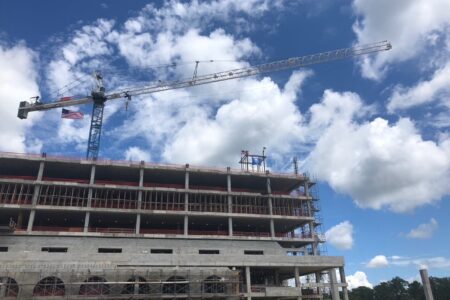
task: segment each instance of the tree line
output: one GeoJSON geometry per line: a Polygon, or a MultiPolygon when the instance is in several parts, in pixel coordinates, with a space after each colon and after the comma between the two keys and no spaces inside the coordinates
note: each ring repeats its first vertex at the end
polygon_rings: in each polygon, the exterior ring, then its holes
{"type": "MultiPolygon", "coordinates": [[[[425,296],[422,284],[417,281],[409,282],[399,277],[396,277],[391,280],[386,282],[382,282],[373,288],[361,287],[356,288],[349,291],[349,300],[425,300],[425,296]]],[[[450,277],[439,278],[435,277],[430,277],[430,282],[434,299],[435,300],[450,300],[450,277]]]]}

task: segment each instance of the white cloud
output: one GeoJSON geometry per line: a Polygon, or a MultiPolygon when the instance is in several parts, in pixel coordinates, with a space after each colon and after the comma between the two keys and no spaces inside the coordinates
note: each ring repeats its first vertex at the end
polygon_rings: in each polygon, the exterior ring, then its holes
{"type": "Polygon", "coordinates": [[[384,0],[375,1],[367,0],[354,0],[353,5],[354,11],[357,16],[357,21],[353,24],[353,29],[357,37],[358,42],[363,44],[383,40],[388,40],[392,42],[393,46],[392,50],[378,54],[374,57],[364,57],[362,60],[362,72],[365,77],[372,78],[379,78],[390,63],[407,60],[422,52],[424,48],[430,45],[428,37],[437,32],[445,32],[450,24],[450,2],[438,0],[396,0],[398,1],[384,0]]]}
{"type": "Polygon", "coordinates": [[[393,91],[393,92],[388,101],[389,101],[387,108],[391,112],[401,109],[406,109],[415,106],[430,102],[448,98],[450,97],[450,61],[443,67],[436,70],[430,79],[421,81],[414,86],[410,87],[396,86],[393,91]]]}
{"type": "Polygon", "coordinates": [[[30,114],[26,120],[21,120],[17,117],[17,113],[20,101],[28,101],[31,96],[36,96],[40,95],[39,89],[37,83],[37,55],[24,44],[20,43],[13,46],[4,45],[0,40],[0,120],[0,151],[22,152],[40,152],[42,145],[41,141],[34,139],[27,139],[27,131],[40,119],[39,115],[30,114]]]}
{"type": "Polygon", "coordinates": [[[321,103],[311,106],[312,115],[311,120],[317,119],[314,115],[320,111],[347,110],[351,113],[339,113],[337,118],[328,122],[328,126],[323,131],[307,160],[307,168],[317,175],[319,179],[325,180],[337,191],[350,195],[360,207],[367,207],[375,209],[386,207],[397,212],[403,212],[410,211],[419,206],[435,202],[445,195],[450,193],[448,182],[450,181],[450,155],[448,151],[450,143],[448,138],[437,143],[423,140],[412,122],[408,119],[401,118],[396,124],[390,125],[386,119],[378,118],[370,122],[357,123],[351,112],[359,112],[362,104],[358,96],[350,93],[338,93],[329,91],[324,93],[324,98],[321,103]],[[335,107],[329,108],[332,104],[341,103],[339,110],[335,107]],[[333,101],[328,100],[333,97],[333,101]]]}
{"type": "Polygon", "coordinates": [[[438,222],[433,218],[431,218],[429,223],[425,223],[421,224],[416,228],[411,230],[407,235],[407,237],[411,238],[420,239],[427,239],[431,238],[434,233],[438,228],[438,222]]]}
{"type": "Polygon", "coordinates": [[[367,265],[368,268],[383,268],[388,266],[389,264],[388,259],[383,255],[377,255],[368,262],[367,265]]]}
{"type": "Polygon", "coordinates": [[[450,269],[450,259],[443,257],[439,256],[437,257],[422,257],[418,258],[402,257],[397,259],[393,259],[389,260],[389,264],[400,267],[406,267],[413,266],[419,269],[423,268],[438,269],[450,269]]]}
{"type": "Polygon", "coordinates": [[[352,248],[354,243],[353,236],[353,225],[348,221],[344,221],[334,226],[325,232],[325,236],[328,243],[329,243],[338,249],[343,250],[348,250],[352,248]]]}
{"type": "Polygon", "coordinates": [[[367,276],[364,272],[360,271],[356,271],[355,274],[347,276],[346,275],[346,280],[348,284],[348,289],[351,290],[358,287],[362,286],[370,288],[373,288],[373,286],[368,280],[367,276]]]}
{"type": "Polygon", "coordinates": [[[149,152],[146,151],[139,148],[140,147],[136,147],[132,146],[134,147],[130,147],[126,150],[124,155],[126,160],[133,161],[144,161],[148,162],[151,161],[151,157],[149,152]]]}

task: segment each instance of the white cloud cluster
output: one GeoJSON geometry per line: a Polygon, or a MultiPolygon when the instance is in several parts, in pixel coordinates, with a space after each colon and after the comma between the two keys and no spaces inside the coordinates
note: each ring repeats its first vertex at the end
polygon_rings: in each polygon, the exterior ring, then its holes
{"type": "Polygon", "coordinates": [[[402,256],[397,256],[387,257],[384,255],[377,255],[369,261],[370,262],[365,265],[370,268],[381,268],[389,266],[404,267],[408,267],[412,266],[419,269],[423,268],[444,269],[450,269],[450,259],[441,256],[435,257],[425,257],[413,258],[402,256]]]}
{"type": "Polygon", "coordinates": [[[39,96],[40,94],[37,82],[37,55],[23,43],[19,43],[13,46],[9,46],[0,42],[0,120],[0,151],[22,152],[40,152],[42,145],[41,141],[34,139],[27,135],[27,131],[39,120],[39,115],[30,114],[27,120],[21,120],[17,118],[17,113],[20,101],[28,101],[31,96],[39,96]]]}
{"type": "Polygon", "coordinates": [[[144,161],[148,162],[152,160],[151,159],[150,153],[138,147],[133,147],[135,146],[131,147],[130,147],[125,151],[124,156],[125,160],[134,161],[144,161]]]}
{"type": "Polygon", "coordinates": [[[450,141],[448,137],[439,143],[423,140],[412,122],[408,119],[401,118],[396,124],[390,125],[386,119],[378,118],[370,122],[358,123],[355,114],[363,104],[357,95],[350,93],[338,93],[329,91],[324,94],[322,102],[311,107],[312,115],[311,120],[321,119],[313,115],[322,112],[346,110],[351,113],[338,113],[336,119],[331,121],[326,117],[329,113],[322,113],[324,121],[330,123],[322,132],[315,147],[309,155],[307,163],[308,168],[321,179],[326,181],[337,191],[350,195],[359,206],[377,209],[387,207],[396,212],[404,212],[412,210],[416,207],[434,202],[450,192],[450,156],[449,151],[450,141]],[[337,109],[336,103],[340,104],[337,109]]]}
{"type": "Polygon", "coordinates": [[[353,225],[348,221],[344,221],[334,226],[325,232],[325,236],[328,243],[329,243],[338,249],[343,250],[348,250],[352,248],[354,243],[353,236],[353,225]]]}
{"type": "Polygon", "coordinates": [[[383,255],[377,255],[368,262],[367,265],[368,268],[380,268],[387,267],[389,264],[387,257],[383,255]]]}
{"type": "Polygon", "coordinates": [[[392,94],[388,100],[388,104],[387,108],[391,112],[416,106],[426,103],[442,100],[450,97],[450,60],[446,65],[436,70],[430,79],[420,81],[415,85],[411,87],[396,86],[393,91],[392,94]]]}
{"type": "Polygon", "coordinates": [[[396,1],[384,0],[373,1],[369,0],[353,0],[353,8],[358,20],[353,24],[353,29],[357,37],[358,43],[368,43],[383,40],[390,40],[393,44],[393,48],[389,52],[381,53],[373,57],[364,57],[361,64],[362,70],[362,74],[366,77],[375,79],[380,78],[390,63],[404,61],[411,58],[424,51],[425,48],[433,43],[429,38],[438,33],[447,32],[450,21],[450,2],[438,0],[398,0],[396,1]]]}
{"type": "Polygon", "coordinates": [[[427,239],[431,238],[434,233],[438,228],[438,222],[433,218],[431,218],[429,223],[425,223],[421,224],[416,228],[412,229],[407,235],[407,237],[411,238],[420,239],[427,239]]]}
{"type": "Polygon", "coordinates": [[[362,286],[370,288],[373,288],[373,285],[368,281],[368,277],[367,276],[364,272],[360,271],[356,271],[355,274],[346,276],[346,280],[348,284],[348,289],[351,290],[359,287],[362,286]]]}

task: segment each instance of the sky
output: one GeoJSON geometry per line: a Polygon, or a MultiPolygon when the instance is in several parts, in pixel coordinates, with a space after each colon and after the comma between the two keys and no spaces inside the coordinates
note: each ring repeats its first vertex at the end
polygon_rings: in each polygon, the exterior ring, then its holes
{"type": "Polygon", "coordinates": [[[102,73],[107,92],[144,86],[153,82],[179,80],[193,77],[195,61],[199,61],[198,76],[277,60],[386,40],[391,42],[393,49],[371,55],[201,86],[133,97],[127,108],[123,99],[106,102],[100,154],[100,159],[129,160],[222,167],[237,167],[241,149],[258,154],[266,147],[268,168],[273,172],[293,172],[292,158],[299,158],[301,172],[307,172],[318,181],[316,188],[320,196],[327,254],[345,256],[347,278],[351,287],[376,285],[397,275],[409,280],[419,279],[418,268],[427,267],[431,276],[450,276],[450,136],[450,0],[371,0],[277,1],[262,0],[158,1],[29,1],[0,1],[0,151],[78,157],[85,157],[92,105],[69,108],[85,113],[84,120],[61,120],[59,109],[42,112],[31,112],[26,120],[16,118],[19,103],[39,95],[44,103],[55,101],[62,97],[82,97],[90,94],[93,84],[90,76],[96,69],[102,73]]]}

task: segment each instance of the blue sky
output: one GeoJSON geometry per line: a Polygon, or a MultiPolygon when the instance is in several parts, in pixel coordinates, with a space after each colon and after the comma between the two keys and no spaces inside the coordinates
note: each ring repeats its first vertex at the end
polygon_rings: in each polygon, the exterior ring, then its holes
{"type": "Polygon", "coordinates": [[[344,255],[347,263],[346,271],[353,286],[374,284],[397,275],[407,279],[417,278],[419,266],[427,265],[432,276],[448,276],[450,269],[449,211],[450,179],[450,3],[436,0],[394,1],[383,0],[323,1],[289,1],[239,0],[194,2],[176,1],[110,1],[0,1],[0,151],[39,153],[81,157],[85,155],[91,109],[89,105],[73,108],[85,113],[84,121],[60,120],[58,110],[30,114],[27,120],[16,119],[18,103],[39,94],[45,103],[63,97],[88,95],[92,86],[89,77],[93,70],[102,70],[108,91],[143,85],[151,81],[180,79],[192,76],[195,60],[215,60],[199,64],[199,75],[387,39],[393,44],[393,50],[362,58],[333,62],[315,66],[187,89],[134,97],[127,111],[123,99],[107,103],[100,156],[106,159],[134,160],[236,167],[241,148],[257,153],[267,146],[269,167],[274,171],[292,172],[291,157],[300,157],[302,169],[318,178],[329,255],[344,255]],[[71,90],[66,89],[74,81],[79,84],[71,90]],[[176,61],[177,67],[166,67],[176,61]]]}

